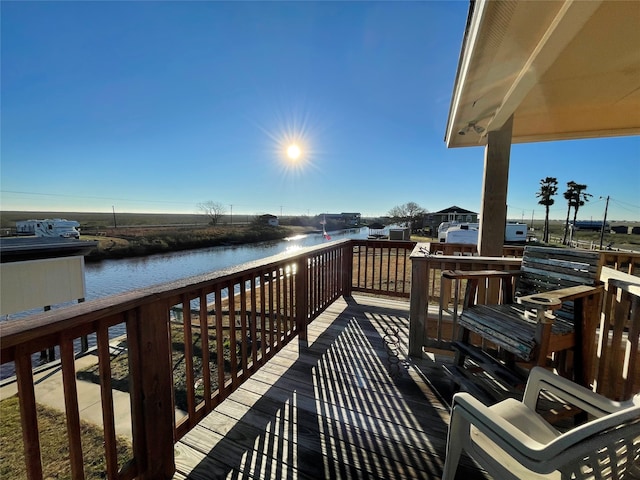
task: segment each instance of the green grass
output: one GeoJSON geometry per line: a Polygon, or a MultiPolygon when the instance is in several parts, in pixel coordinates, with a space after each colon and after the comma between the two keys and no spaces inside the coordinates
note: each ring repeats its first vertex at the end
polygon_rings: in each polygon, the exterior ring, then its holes
{"type": "MultiPolygon", "coordinates": [[[[41,405],[37,405],[41,454],[44,478],[49,479],[67,479],[71,478],[69,459],[69,450],[66,432],[66,425],[65,414],[41,405]]],[[[23,445],[18,396],[0,401],[0,478],[18,480],[27,479],[23,445]]],[[[104,439],[102,429],[86,422],[81,422],[81,433],[85,473],[86,479],[99,479],[106,478],[106,464],[104,456],[104,439]]],[[[118,458],[121,465],[132,458],[132,451],[131,446],[127,440],[119,437],[117,441],[118,445],[118,458]]]]}
{"type": "MultiPolygon", "coordinates": [[[[0,227],[7,228],[15,227],[15,222],[20,220],[54,218],[65,218],[69,220],[77,220],[81,225],[81,229],[90,228],[108,228],[114,226],[114,216],[112,212],[105,213],[93,212],[34,212],[12,211],[2,211],[0,217],[0,227]]],[[[115,218],[118,226],[129,226],[134,225],[138,226],[153,225],[191,225],[195,224],[206,225],[209,221],[208,217],[202,214],[163,214],[121,213],[116,212],[115,218]]]]}

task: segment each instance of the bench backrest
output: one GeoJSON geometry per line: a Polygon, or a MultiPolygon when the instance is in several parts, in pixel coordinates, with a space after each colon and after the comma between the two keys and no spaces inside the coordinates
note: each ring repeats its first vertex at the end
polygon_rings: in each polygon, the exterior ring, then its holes
{"type": "Polygon", "coordinates": [[[545,292],[562,288],[580,285],[596,285],[599,281],[601,265],[601,256],[599,252],[586,250],[550,247],[526,246],[524,250],[520,276],[516,280],[515,291],[516,297],[545,292]]]}

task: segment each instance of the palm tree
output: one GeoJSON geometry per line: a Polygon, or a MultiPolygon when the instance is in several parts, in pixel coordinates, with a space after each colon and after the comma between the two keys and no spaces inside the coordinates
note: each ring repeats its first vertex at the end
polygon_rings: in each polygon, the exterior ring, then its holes
{"type": "Polygon", "coordinates": [[[567,200],[568,206],[567,214],[565,224],[563,238],[562,243],[566,245],[568,233],[569,227],[569,221],[571,208],[573,205],[573,201],[575,197],[575,190],[576,182],[570,180],[567,184],[567,189],[562,196],[567,200]]]}
{"type": "Polygon", "coordinates": [[[585,193],[586,188],[587,190],[587,185],[583,184],[577,184],[574,186],[576,195],[574,201],[574,211],[573,224],[576,225],[577,216],[579,208],[589,201],[589,198],[593,196],[589,193],[585,193]]]}
{"type": "Polygon", "coordinates": [[[584,192],[587,188],[587,185],[583,184],[578,184],[573,181],[567,182],[567,190],[564,194],[564,198],[568,200],[568,207],[563,240],[563,244],[566,244],[568,235],[570,210],[573,206],[574,210],[573,224],[575,224],[579,207],[584,205],[592,195],[584,192]]]}
{"type": "Polygon", "coordinates": [[[543,242],[548,243],[549,239],[549,207],[554,204],[555,200],[551,197],[556,196],[558,188],[557,185],[558,183],[556,177],[547,177],[540,180],[540,191],[535,194],[539,199],[538,204],[545,206],[545,217],[543,233],[543,242]]]}

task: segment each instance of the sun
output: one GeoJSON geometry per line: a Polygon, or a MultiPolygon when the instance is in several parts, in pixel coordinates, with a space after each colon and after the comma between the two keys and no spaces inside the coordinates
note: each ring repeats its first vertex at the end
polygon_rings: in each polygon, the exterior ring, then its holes
{"type": "Polygon", "coordinates": [[[309,170],[319,168],[316,163],[318,152],[316,148],[317,140],[311,136],[310,115],[302,113],[298,114],[296,112],[279,114],[276,112],[272,127],[268,128],[259,124],[260,129],[272,140],[271,153],[270,157],[275,160],[285,176],[304,176],[309,170]]]}
{"type": "Polygon", "coordinates": [[[290,160],[296,160],[300,157],[301,153],[301,151],[297,144],[291,144],[287,149],[287,155],[290,160]]]}

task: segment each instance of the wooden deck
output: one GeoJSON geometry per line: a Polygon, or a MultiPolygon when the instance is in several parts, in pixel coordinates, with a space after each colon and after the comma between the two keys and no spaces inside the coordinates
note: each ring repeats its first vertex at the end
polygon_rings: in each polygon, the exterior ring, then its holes
{"type": "MultiPolygon", "coordinates": [[[[174,479],[249,478],[263,479],[374,478],[389,479],[440,478],[444,461],[449,412],[446,402],[435,389],[430,379],[443,383],[443,374],[436,363],[407,361],[409,306],[407,302],[354,295],[350,300],[339,299],[309,326],[308,346],[294,340],[255,374],[175,445],[177,471],[174,479]],[[397,359],[389,351],[385,337],[388,326],[399,328],[397,359]]],[[[467,480],[489,478],[466,458],[457,473],[467,480]]]]}

